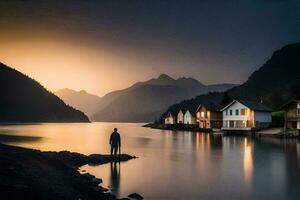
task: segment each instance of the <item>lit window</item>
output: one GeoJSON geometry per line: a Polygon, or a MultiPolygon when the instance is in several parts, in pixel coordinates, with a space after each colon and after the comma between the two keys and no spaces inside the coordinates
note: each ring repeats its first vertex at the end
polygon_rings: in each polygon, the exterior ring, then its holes
{"type": "Polygon", "coordinates": [[[237,108],[235,111],[235,115],[239,115],[239,110],[237,108]]]}
{"type": "Polygon", "coordinates": [[[242,116],[246,115],[246,110],[247,109],[243,108],[241,110],[241,115],[244,115],[242,116]]]}
{"type": "Polygon", "coordinates": [[[204,118],[205,116],[205,114],[202,110],[201,115],[201,117],[204,118]]]}
{"type": "Polygon", "coordinates": [[[247,123],[246,122],[244,119],[243,124],[244,129],[245,128],[247,123]]]}

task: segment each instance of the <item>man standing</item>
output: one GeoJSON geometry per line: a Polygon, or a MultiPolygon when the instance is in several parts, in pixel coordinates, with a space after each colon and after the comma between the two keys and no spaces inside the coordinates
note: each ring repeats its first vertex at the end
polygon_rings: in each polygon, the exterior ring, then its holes
{"type": "Polygon", "coordinates": [[[117,131],[119,130],[116,128],[114,128],[114,132],[111,134],[110,138],[110,142],[109,142],[111,146],[111,156],[114,156],[115,159],[118,153],[118,148],[120,152],[121,148],[121,138],[119,133],[117,131]]]}

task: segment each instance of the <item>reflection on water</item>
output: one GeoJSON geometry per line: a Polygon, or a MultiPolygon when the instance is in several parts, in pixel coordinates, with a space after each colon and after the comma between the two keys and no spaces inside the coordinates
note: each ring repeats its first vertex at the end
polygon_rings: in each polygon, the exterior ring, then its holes
{"type": "Polygon", "coordinates": [[[247,185],[251,185],[252,180],[253,166],[253,159],[252,155],[253,143],[252,145],[249,141],[248,143],[248,138],[244,138],[244,168],[245,182],[247,185]]]}
{"type": "Polygon", "coordinates": [[[111,192],[117,196],[119,196],[120,179],[120,162],[111,162],[110,165],[110,186],[111,192]]]}
{"type": "Polygon", "coordinates": [[[25,142],[29,143],[36,142],[43,139],[42,137],[30,136],[22,136],[12,135],[4,134],[0,134],[0,142],[3,143],[12,143],[16,142],[18,143],[25,142]]]}
{"type": "Polygon", "coordinates": [[[114,127],[119,127],[122,139],[122,152],[135,155],[139,158],[125,162],[94,166],[84,165],[81,169],[93,174],[98,177],[103,179],[103,186],[108,188],[119,197],[124,197],[131,193],[136,192],[141,194],[148,199],[254,199],[298,199],[300,192],[300,145],[298,141],[292,140],[287,141],[271,138],[261,138],[260,140],[249,137],[235,136],[225,136],[198,132],[196,133],[181,131],[174,132],[144,128],[139,124],[117,123],[100,123],[82,124],[49,124],[18,126],[10,126],[0,127],[0,134],[43,137],[43,140],[27,141],[6,141],[6,143],[45,150],[70,150],[86,154],[97,153],[109,153],[110,149],[108,141],[111,132],[114,127]]]}

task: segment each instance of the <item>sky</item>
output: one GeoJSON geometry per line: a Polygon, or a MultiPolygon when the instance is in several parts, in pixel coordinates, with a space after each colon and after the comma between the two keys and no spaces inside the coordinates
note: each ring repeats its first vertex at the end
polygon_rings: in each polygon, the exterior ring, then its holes
{"type": "Polygon", "coordinates": [[[199,0],[195,1],[151,0],[98,0],[0,0],[0,61],[26,74],[35,79],[52,91],[64,88],[79,90],[83,89],[91,93],[101,96],[111,91],[125,88],[136,82],[150,79],[164,73],[176,78],[183,77],[194,77],[204,84],[227,83],[242,83],[247,80],[250,74],[263,65],[271,56],[274,51],[289,43],[300,42],[300,0],[199,0]]]}

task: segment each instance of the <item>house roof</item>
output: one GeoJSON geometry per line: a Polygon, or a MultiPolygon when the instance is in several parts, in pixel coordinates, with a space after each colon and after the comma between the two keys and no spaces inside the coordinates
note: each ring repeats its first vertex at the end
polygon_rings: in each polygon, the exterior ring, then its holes
{"type": "Polygon", "coordinates": [[[190,113],[192,116],[192,113],[187,109],[186,111],[185,109],[184,115],[188,113],[190,113]]]}
{"type": "Polygon", "coordinates": [[[201,103],[198,107],[196,111],[197,113],[201,107],[202,106],[203,106],[208,110],[216,112],[220,112],[220,111],[222,107],[220,105],[210,102],[204,102],[206,103],[201,103]]]}
{"type": "Polygon", "coordinates": [[[173,117],[172,113],[169,111],[167,114],[167,118],[172,117],[173,117]]]}
{"type": "Polygon", "coordinates": [[[264,111],[271,112],[272,110],[272,109],[265,105],[264,104],[252,101],[240,100],[233,100],[233,101],[223,108],[220,110],[223,111],[232,105],[236,102],[238,102],[251,109],[255,111],[264,111]]]}
{"type": "Polygon", "coordinates": [[[179,112],[182,111],[183,115],[184,114],[189,110],[189,112],[192,112],[188,109],[182,108],[178,110],[177,114],[177,116],[179,112]]]}
{"type": "Polygon", "coordinates": [[[181,111],[183,115],[184,113],[185,112],[181,109],[180,109],[177,114],[177,116],[180,112],[181,111]]]}
{"type": "Polygon", "coordinates": [[[289,105],[289,104],[294,103],[300,103],[300,100],[298,99],[293,99],[287,102],[283,105],[280,107],[282,109],[289,105]]]}

